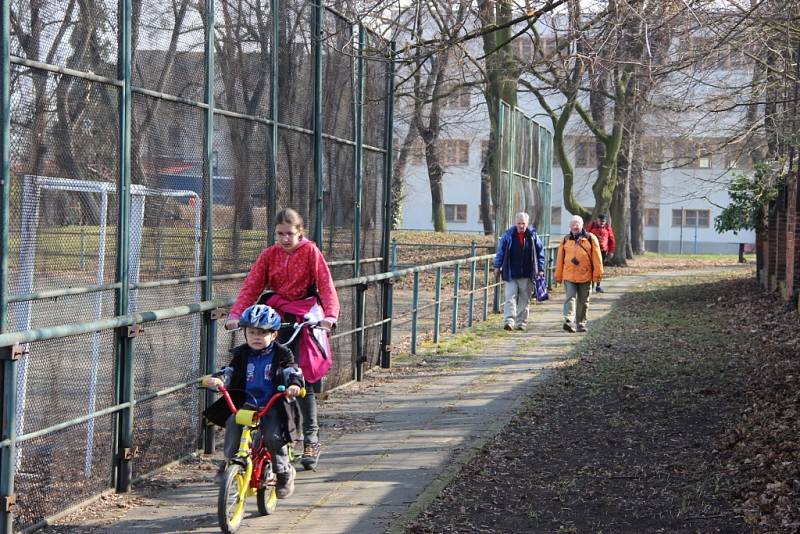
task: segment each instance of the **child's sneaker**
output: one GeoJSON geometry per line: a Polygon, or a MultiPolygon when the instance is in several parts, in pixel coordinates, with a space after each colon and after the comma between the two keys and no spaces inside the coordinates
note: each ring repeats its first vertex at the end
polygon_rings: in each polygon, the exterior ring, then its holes
{"type": "Polygon", "coordinates": [[[285,499],[291,496],[294,491],[294,483],[296,471],[293,466],[290,465],[288,471],[283,473],[277,473],[276,476],[277,479],[276,488],[277,499],[285,499]]]}
{"type": "Polygon", "coordinates": [[[318,462],[318,459],[321,452],[321,445],[318,443],[305,444],[301,459],[301,463],[306,470],[314,470],[318,462]]]}

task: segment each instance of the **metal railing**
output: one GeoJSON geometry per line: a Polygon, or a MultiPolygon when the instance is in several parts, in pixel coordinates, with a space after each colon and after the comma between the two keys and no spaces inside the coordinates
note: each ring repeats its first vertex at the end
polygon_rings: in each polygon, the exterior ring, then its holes
{"type": "MultiPolygon", "coordinates": [[[[381,336],[379,360],[382,367],[391,366],[392,335],[410,324],[411,351],[416,352],[419,335],[418,318],[425,309],[435,309],[434,342],[439,340],[443,304],[449,303],[451,310],[451,333],[457,332],[462,324],[468,327],[477,319],[474,313],[476,297],[482,298],[482,311],[478,316],[485,320],[489,312],[490,292],[494,291],[493,310],[497,311],[499,303],[498,282],[490,278],[492,255],[484,255],[395,270],[373,275],[356,277],[334,282],[339,292],[354,288],[359,301],[366,293],[380,286],[389,303],[388,310],[379,320],[368,322],[363,312],[357,316],[351,329],[334,333],[332,340],[354,337],[356,348],[352,374],[355,380],[362,380],[364,373],[364,363],[370,358],[365,352],[364,336],[369,332],[380,329],[381,336]],[[397,303],[393,304],[393,287],[395,282],[409,276],[414,278],[413,307],[404,312],[397,303]],[[419,277],[427,273],[435,274],[437,300],[424,306],[419,305],[419,277]],[[451,276],[452,295],[442,298],[443,281],[446,276],[451,276]],[[462,291],[462,280],[466,280],[467,289],[462,291]],[[465,302],[467,311],[462,314],[465,302]]],[[[15,361],[33,357],[21,349],[26,344],[43,342],[49,340],[65,340],[71,337],[106,330],[119,331],[135,347],[137,334],[153,322],[193,316],[201,316],[205,328],[214,328],[220,309],[232,305],[234,297],[200,301],[185,305],[126,314],[94,321],[68,324],[0,334],[0,360],[15,361]]],[[[13,458],[38,438],[61,432],[112,415],[132,421],[138,406],[196,385],[199,377],[186,381],[169,385],[140,397],[134,397],[88,413],[18,435],[11,431],[6,439],[0,441],[0,449],[13,458]]],[[[14,429],[16,386],[14,373],[3,393],[3,403],[10,411],[10,428],[14,429]]],[[[131,365],[121,380],[120,388],[133,390],[134,370],[131,365]]],[[[16,463],[2,465],[3,476],[13,479],[16,463]]],[[[135,461],[136,453],[133,447],[122,452],[135,461]]],[[[45,292],[27,298],[55,298],[45,292]]],[[[11,502],[9,513],[22,501],[23,495],[18,503],[11,502]]],[[[208,436],[213,435],[213,429],[206,427],[205,431],[208,436]]],[[[213,443],[213,438],[206,438],[205,443],[213,443]]],[[[26,527],[35,528],[38,523],[26,527]]]]}

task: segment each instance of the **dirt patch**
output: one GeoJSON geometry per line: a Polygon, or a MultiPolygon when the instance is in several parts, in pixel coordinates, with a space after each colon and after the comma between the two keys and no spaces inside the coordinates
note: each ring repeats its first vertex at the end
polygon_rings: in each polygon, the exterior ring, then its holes
{"type": "Polygon", "coordinates": [[[530,401],[494,440],[464,468],[408,530],[411,534],[451,532],[797,532],[797,479],[797,396],[782,386],[800,376],[800,369],[787,371],[786,354],[797,354],[795,317],[791,344],[780,334],[781,347],[768,345],[760,338],[773,336],[775,320],[784,325],[790,319],[777,312],[781,305],[755,288],[752,279],[712,279],[706,277],[660,281],[639,292],[628,294],[576,349],[577,363],[561,370],[530,401]],[[783,356],[767,359],[772,368],[767,374],[758,368],[766,353],[780,349],[783,356]],[[768,318],[753,325],[752,312],[768,318]]]}

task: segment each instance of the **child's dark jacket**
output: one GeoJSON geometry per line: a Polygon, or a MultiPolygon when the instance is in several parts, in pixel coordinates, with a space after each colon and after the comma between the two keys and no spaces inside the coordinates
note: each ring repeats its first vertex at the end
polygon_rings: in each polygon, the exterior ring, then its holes
{"type": "MultiPolygon", "coordinates": [[[[233,356],[229,366],[233,371],[228,388],[235,407],[240,408],[245,404],[246,372],[247,364],[250,348],[245,344],[230,350],[233,356]]],[[[291,367],[298,368],[291,350],[276,342],[273,345],[273,362],[270,373],[273,384],[288,386],[293,385],[304,386],[300,370],[295,374],[288,374],[288,380],[284,380],[283,370],[291,367]]],[[[279,409],[287,441],[303,440],[302,417],[298,403],[284,398],[272,409],[279,409]]],[[[231,413],[224,398],[220,398],[202,413],[212,423],[223,427],[231,413]]]]}

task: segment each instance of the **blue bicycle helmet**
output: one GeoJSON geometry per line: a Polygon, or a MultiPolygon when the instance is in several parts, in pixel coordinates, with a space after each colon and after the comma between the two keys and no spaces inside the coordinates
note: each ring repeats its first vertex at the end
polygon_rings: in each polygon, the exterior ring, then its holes
{"type": "Polygon", "coordinates": [[[272,307],[262,304],[257,304],[247,308],[240,318],[238,323],[240,327],[250,327],[259,328],[267,330],[278,331],[281,326],[281,317],[272,307]]]}

